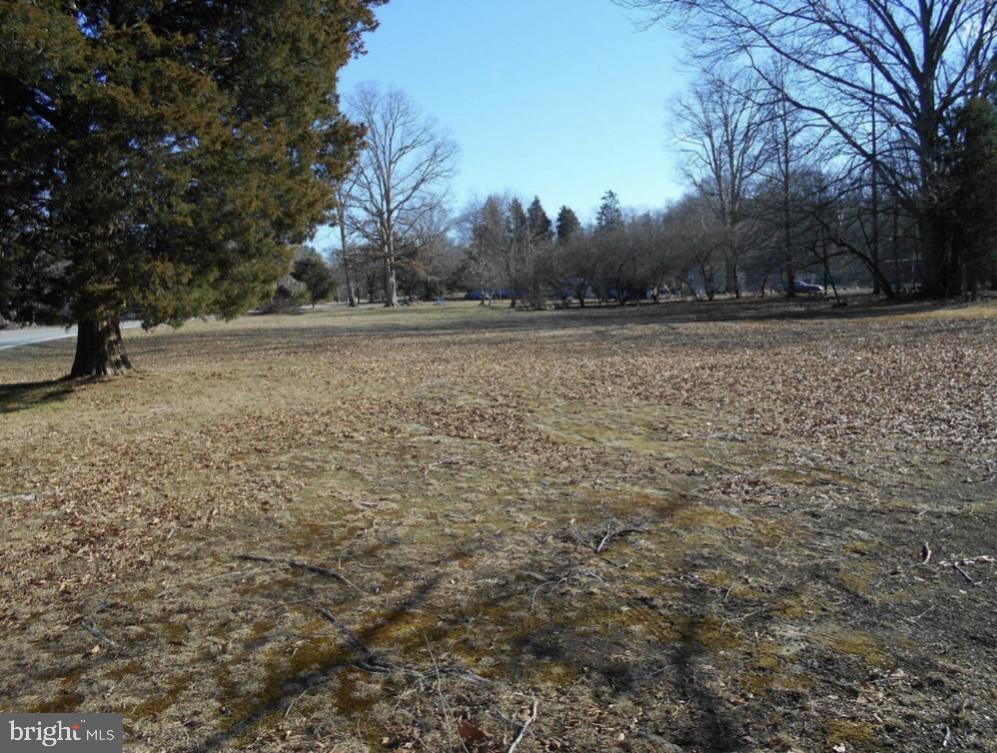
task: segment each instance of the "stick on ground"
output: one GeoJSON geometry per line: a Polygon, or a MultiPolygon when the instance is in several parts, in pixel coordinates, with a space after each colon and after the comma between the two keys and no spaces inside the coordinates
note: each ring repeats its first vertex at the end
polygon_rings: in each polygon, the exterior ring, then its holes
{"type": "Polygon", "coordinates": [[[365,593],[358,587],[343,575],[337,571],[297,560],[280,558],[274,558],[260,555],[248,554],[236,555],[236,559],[247,561],[261,562],[286,565],[293,568],[302,570],[338,580],[352,588],[359,593],[365,593]]]}
{"type": "Polygon", "coordinates": [[[970,584],[974,586],[978,585],[966,571],[960,566],[959,562],[954,562],[953,566],[970,584]]]}
{"type": "Polygon", "coordinates": [[[646,532],[647,528],[644,524],[639,526],[609,527],[605,534],[599,542],[594,548],[595,553],[602,553],[611,539],[636,533],[646,532]]]}
{"type": "Polygon", "coordinates": [[[508,749],[507,753],[513,753],[522,741],[530,725],[536,720],[538,713],[538,703],[535,698],[532,703],[530,716],[522,725],[518,734],[508,749]]]}

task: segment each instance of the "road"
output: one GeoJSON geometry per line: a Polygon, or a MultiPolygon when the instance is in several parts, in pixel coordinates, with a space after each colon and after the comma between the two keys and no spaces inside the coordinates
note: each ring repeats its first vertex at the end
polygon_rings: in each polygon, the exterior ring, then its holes
{"type": "MultiPolygon", "coordinates": [[[[0,351],[23,346],[41,343],[53,340],[76,337],[76,325],[68,328],[62,327],[30,327],[22,329],[0,330],[0,351]]],[[[134,321],[121,322],[121,329],[130,329],[140,326],[140,322],[134,321]]]]}

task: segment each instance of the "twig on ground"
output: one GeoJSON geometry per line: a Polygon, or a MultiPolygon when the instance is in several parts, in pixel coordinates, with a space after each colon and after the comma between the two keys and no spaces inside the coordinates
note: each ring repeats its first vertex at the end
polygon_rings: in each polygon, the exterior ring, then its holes
{"type": "Polygon", "coordinates": [[[513,753],[522,741],[530,725],[537,719],[538,713],[538,703],[535,698],[532,703],[530,716],[521,726],[518,734],[511,744],[506,753],[513,753]]]}
{"type": "Polygon", "coordinates": [[[737,579],[734,578],[725,593],[723,599],[724,602],[728,599],[737,583],[737,579]]]}
{"type": "Polygon", "coordinates": [[[763,612],[767,612],[769,608],[764,608],[755,610],[738,617],[728,618],[722,622],[719,629],[721,635],[729,624],[746,620],[753,616],[763,612]]]}
{"type": "Polygon", "coordinates": [[[319,606],[313,605],[315,611],[338,630],[346,639],[348,645],[358,655],[358,659],[353,666],[362,670],[374,673],[388,673],[393,671],[397,668],[380,658],[375,652],[371,651],[359,637],[329,611],[319,606]]]}
{"type": "Polygon", "coordinates": [[[531,612],[534,609],[537,596],[543,588],[553,585],[554,589],[558,587],[569,579],[569,576],[565,576],[555,580],[554,579],[546,581],[535,588],[531,596],[530,603],[531,612]]]}
{"type": "Polygon", "coordinates": [[[922,617],[930,612],[935,609],[937,605],[933,604],[918,615],[911,617],[906,617],[907,621],[914,622],[918,621],[922,617]]]}
{"type": "Polygon", "coordinates": [[[310,688],[307,688],[304,690],[290,702],[283,716],[283,720],[287,719],[296,702],[307,693],[310,688]]]}
{"type": "Polygon", "coordinates": [[[94,621],[81,623],[83,628],[92,635],[113,648],[118,645],[111,639],[98,627],[94,621]]]}
{"type": "Polygon", "coordinates": [[[597,545],[594,546],[594,552],[598,554],[603,551],[611,539],[636,533],[644,532],[648,529],[646,525],[627,526],[615,527],[611,525],[597,545]]]}
{"type": "Polygon", "coordinates": [[[331,569],[292,559],[278,558],[274,558],[260,555],[248,554],[235,555],[236,559],[247,561],[261,562],[275,564],[282,564],[293,568],[302,570],[338,580],[352,588],[359,593],[365,592],[339,572],[331,569]]]}
{"type": "MultiPolygon", "coordinates": [[[[440,669],[427,638],[423,635],[424,642],[431,659],[436,680],[435,684],[437,693],[444,716],[448,741],[448,747],[453,750],[453,736],[451,727],[453,726],[453,716],[448,702],[443,692],[440,669]]],[[[463,736],[459,736],[461,748],[467,753],[469,753],[464,742],[463,736]]]]}
{"type": "Polygon", "coordinates": [[[952,562],[953,566],[970,584],[974,586],[978,585],[966,571],[961,567],[959,562],[952,562]]]}

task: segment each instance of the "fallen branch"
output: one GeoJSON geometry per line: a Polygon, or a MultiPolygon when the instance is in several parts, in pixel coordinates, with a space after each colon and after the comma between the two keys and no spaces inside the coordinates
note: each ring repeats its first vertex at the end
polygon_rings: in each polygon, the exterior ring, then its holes
{"type": "Polygon", "coordinates": [[[631,526],[616,528],[610,528],[606,533],[598,544],[594,548],[595,553],[601,553],[605,548],[611,539],[637,533],[643,532],[647,530],[647,526],[631,526]]]}
{"type": "Polygon", "coordinates": [[[522,741],[530,725],[537,719],[538,713],[538,703],[535,698],[532,703],[530,716],[521,726],[518,734],[508,749],[507,753],[513,753],[522,741]]]}
{"type": "Polygon", "coordinates": [[[118,645],[111,639],[98,627],[94,621],[80,623],[87,632],[112,647],[118,645]]]}
{"type": "Polygon", "coordinates": [[[329,611],[319,606],[312,605],[315,611],[338,630],[345,638],[350,648],[358,655],[359,659],[353,666],[362,670],[374,673],[388,673],[393,671],[397,668],[383,660],[375,653],[351,630],[329,611]]]}
{"type": "Polygon", "coordinates": [[[359,593],[364,593],[364,591],[358,587],[342,574],[337,571],[331,569],[292,559],[274,558],[260,555],[248,554],[241,554],[235,556],[238,560],[269,563],[274,564],[282,564],[291,567],[338,580],[352,588],[359,593]]]}
{"type": "Polygon", "coordinates": [[[952,562],[953,566],[970,584],[974,586],[978,585],[965,570],[961,567],[959,562],[952,562]]]}
{"type": "Polygon", "coordinates": [[[287,719],[296,702],[308,692],[312,688],[307,688],[292,700],[285,711],[282,719],[285,720],[287,719]]]}

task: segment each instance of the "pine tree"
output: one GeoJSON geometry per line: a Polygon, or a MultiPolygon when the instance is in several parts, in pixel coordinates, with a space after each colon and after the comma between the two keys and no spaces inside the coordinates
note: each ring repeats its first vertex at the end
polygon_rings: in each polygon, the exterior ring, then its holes
{"type": "Polygon", "coordinates": [[[0,200],[0,237],[6,249],[0,260],[0,280],[15,280],[15,291],[0,306],[22,321],[42,293],[45,306],[79,326],[73,378],[115,373],[128,368],[117,321],[127,311],[136,311],[146,325],[179,324],[189,317],[213,312],[230,318],[257,303],[289,265],[289,244],[302,242],[333,206],[327,184],[341,178],[362,133],[339,114],[336,95],[337,72],[361,47],[361,35],[376,26],[371,8],[384,0],[242,0],[238,2],[164,4],[159,0],[76,0],[0,0],[0,98],[5,116],[0,124],[4,192],[0,200]]]}
{"type": "Polygon", "coordinates": [[[603,195],[596,219],[596,227],[597,231],[604,232],[618,229],[623,226],[623,215],[619,200],[614,191],[610,190],[603,195]]]}
{"type": "Polygon", "coordinates": [[[558,214],[556,222],[556,235],[558,244],[563,245],[567,243],[581,231],[581,224],[577,216],[572,209],[566,206],[562,206],[558,214]]]}
{"type": "Polygon", "coordinates": [[[529,220],[521,202],[518,198],[514,198],[509,202],[508,213],[508,234],[511,242],[518,247],[528,243],[530,236],[530,231],[529,220]]]}
{"type": "Polygon", "coordinates": [[[314,249],[306,248],[302,254],[295,261],[292,269],[291,276],[306,286],[312,306],[318,301],[326,299],[330,293],[333,283],[332,273],[325,261],[314,249]]]}
{"type": "Polygon", "coordinates": [[[948,267],[958,278],[945,280],[945,293],[950,294],[958,291],[976,294],[982,286],[997,286],[997,108],[985,98],[976,98],[966,102],[954,115],[946,130],[946,175],[949,188],[942,209],[948,237],[947,242],[952,259],[948,267]]]}
{"type": "Polygon", "coordinates": [[[539,246],[548,244],[552,239],[553,234],[552,227],[552,223],[542,206],[539,197],[535,196],[527,211],[527,216],[528,226],[531,238],[534,244],[539,246]]]}

